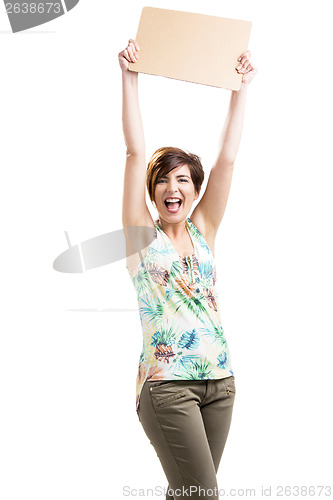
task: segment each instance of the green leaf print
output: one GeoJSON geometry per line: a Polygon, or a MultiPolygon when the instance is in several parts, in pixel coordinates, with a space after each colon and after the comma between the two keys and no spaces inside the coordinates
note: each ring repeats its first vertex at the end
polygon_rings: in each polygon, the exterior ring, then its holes
{"type": "Polygon", "coordinates": [[[213,278],[212,267],[211,262],[204,261],[199,263],[199,270],[201,278],[201,283],[204,288],[209,289],[212,287],[213,282],[213,278]]]}
{"type": "Polygon", "coordinates": [[[182,273],[182,264],[180,260],[174,260],[169,272],[169,276],[174,280],[182,273]]]}
{"type": "Polygon", "coordinates": [[[178,343],[178,348],[194,349],[198,348],[200,342],[200,338],[198,334],[194,328],[192,331],[187,331],[183,333],[178,343]]]}
{"type": "Polygon", "coordinates": [[[187,370],[187,367],[191,366],[194,360],[198,361],[200,360],[200,356],[197,354],[189,354],[181,356],[179,352],[179,357],[173,361],[178,364],[177,369],[178,370],[180,369],[187,370]]]}
{"type": "Polygon", "coordinates": [[[151,291],[151,285],[149,276],[145,268],[140,268],[140,270],[137,275],[132,278],[133,284],[139,296],[145,295],[149,295],[151,291]]]}
{"type": "Polygon", "coordinates": [[[203,237],[203,236],[196,227],[192,221],[188,217],[189,221],[190,226],[191,225],[192,232],[192,236],[204,249],[205,247],[206,252],[211,253],[209,248],[203,237]]]}
{"type": "Polygon", "coordinates": [[[174,294],[174,299],[173,303],[176,307],[175,308],[176,312],[179,309],[184,310],[184,307],[194,315],[197,317],[203,318],[203,317],[207,312],[202,300],[204,297],[201,293],[200,296],[192,297],[194,296],[185,296],[182,291],[176,290],[174,294]]]}
{"type": "Polygon", "coordinates": [[[142,351],[140,355],[139,364],[144,362],[145,360],[145,355],[143,351],[142,351]]]}
{"type": "Polygon", "coordinates": [[[176,337],[177,333],[176,332],[171,325],[169,328],[165,328],[161,327],[158,331],[156,331],[152,337],[152,340],[151,345],[157,346],[158,344],[171,345],[175,343],[176,341],[176,337]]]}
{"type": "Polygon", "coordinates": [[[202,335],[208,336],[212,342],[216,342],[223,347],[226,345],[226,341],[224,336],[224,332],[222,326],[223,325],[215,325],[213,329],[214,330],[210,330],[202,328],[201,331],[203,332],[202,335]]]}
{"type": "Polygon", "coordinates": [[[152,301],[151,302],[147,299],[142,299],[142,303],[146,304],[146,306],[141,306],[140,308],[142,312],[142,315],[144,315],[148,317],[148,322],[152,322],[157,323],[162,321],[163,319],[164,305],[158,298],[152,297],[152,301]]]}
{"type": "Polygon", "coordinates": [[[223,369],[227,367],[228,357],[226,352],[224,351],[218,356],[217,361],[218,361],[217,365],[219,368],[223,368],[223,369]]]}
{"type": "Polygon", "coordinates": [[[170,298],[171,300],[173,296],[176,291],[177,290],[171,289],[166,288],[166,292],[165,290],[166,296],[166,301],[170,301],[170,298]]]}
{"type": "Polygon", "coordinates": [[[212,373],[212,365],[210,361],[208,361],[206,357],[203,359],[196,355],[186,355],[188,356],[183,356],[176,361],[172,366],[175,375],[188,380],[200,380],[209,379],[212,373]]]}

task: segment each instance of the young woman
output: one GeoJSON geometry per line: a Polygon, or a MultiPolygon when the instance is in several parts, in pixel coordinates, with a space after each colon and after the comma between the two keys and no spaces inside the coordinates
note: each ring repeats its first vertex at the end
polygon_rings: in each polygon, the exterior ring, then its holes
{"type": "MultiPolygon", "coordinates": [[[[240,56],[235,71],[243,75],[240,91],[232,91],[229,110],[224,129],[222,145],[215,164],[211,170],[205,192],[189,218],[192,204],[199,196],[204,174],[199,157],[174,147],[164,147],[154,152],[146,168],[144,135],[138,100],[138,73],[127,70],[130,62],[137,62],[139,49],[137,42],[131,39],[126,49],[119,53],[119,61],[122,72],[123,98],[123,128],[127,151],[124,181],[122,221],[125,231],[130,226],[154,228],[154,238],[141,254],[128,258],[126,266],[137,292],[143,341],[136,384],[136,411],[145,432],[156,451],[169,483],[166,498],[218,499],[218,492],[216,475],[229,430],[235,395],[235,383],[227,344],[221,322],[216,284],[216,270],[214,252],[214,243],[226,206],[242,130],[247,89],[256,72],[248,50],[240,56]],[[160,216],[155,222],[152,218],[145,201],[145,187],[160,216]]],[[[126,234],[128,247],[132,243],[126,234]]]]}

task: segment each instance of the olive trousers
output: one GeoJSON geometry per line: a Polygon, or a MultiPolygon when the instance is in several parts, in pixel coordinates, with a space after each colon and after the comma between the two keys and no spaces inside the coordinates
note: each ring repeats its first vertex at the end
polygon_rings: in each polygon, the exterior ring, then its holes
{"type": "Polygon", "coordinates": [[[178,500],[188,498],[192,500],[215,500],[219,498],[216,474],[225,445],[230,426],[235,395],[235,386],[234,375],[226,378],[211,380],[176,380],[146,381],[143,386],[137,414],[145,433],[149,439],[157,454],[169,483],[166,498],[168,500],[178,500]]]}

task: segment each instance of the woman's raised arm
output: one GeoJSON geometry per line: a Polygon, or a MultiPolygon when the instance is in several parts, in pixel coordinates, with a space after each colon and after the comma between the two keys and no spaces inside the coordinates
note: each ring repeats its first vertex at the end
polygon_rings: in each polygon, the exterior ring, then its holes
{"type": "Polygon", "coordinates": [[[118,56],[120,67],[122,71],[122,120],[125,143],[127,148],[124,180],[123,201],[122,220],[124,226],[144,224],[148,217],[151,219],[146,203],[146,170],[144,133],[138,98],[138,73],[129,70],[129,63],[135,63],[138,59],[139,46],[135,40],[130,39],[127,48],[120,52],[118,56]]]}
{"type": "Polygon", "coordinates": [[[250,59],[250,51],[247,51],[238,58],[239,63],[235,68],[237,72],[243,75],[240,91],[232,91],[230,101],[227,117],[223,128],[221,144],[216,162],[212,168],[210,173],[205,191],[200,201],[194,209],[193,214],[198,221],[200,220],[201,227],[205,228],[206,234],[210,240],[214,240],[225,211],[231,185],[234,164],[239,147],[242,132],[248,86],[257,72],[250,59]]]}
{"type": "Polygon", "coordinates": [[[129,63],[135,63],[138,59],[138,54],[139,48],[136,41],[130,39],[126,49],[119,53],[118,57],[120,66],[122,71],[122,116],[124,137],[127,148],[127,155],[145,156],[145,147],[143,126],[140,112],[138,96],[138,73],[129,70],[129,63]]]}

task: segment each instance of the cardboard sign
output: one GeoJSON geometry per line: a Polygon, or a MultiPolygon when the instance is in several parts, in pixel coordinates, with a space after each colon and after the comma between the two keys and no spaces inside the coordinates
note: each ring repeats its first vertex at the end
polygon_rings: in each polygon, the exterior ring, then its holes
{"type": "Polygon", "coordinates": [[[163,76],[175,79],[234,90],[240,90],[242,77],[235,69],[238,63],[237,58],[247,50],[252,24],[252,22],[171,10],[145,7],[142,12],[136,39],[140,48],[138,61],[129,65],[131,71],[163,76]]]}

